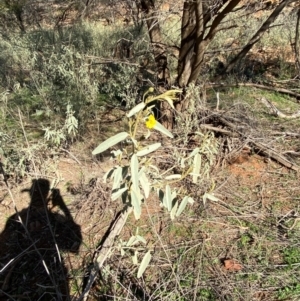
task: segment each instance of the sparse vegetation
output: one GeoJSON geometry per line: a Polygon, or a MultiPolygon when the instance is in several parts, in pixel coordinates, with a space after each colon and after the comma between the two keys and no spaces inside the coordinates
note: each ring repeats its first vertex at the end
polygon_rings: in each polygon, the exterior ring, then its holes
{"type": "MultiPolygon", "coordinates": [[[[205,1],[204,13],[206,30],[202,36],[211,38],[208,44],[201,44],[204,50],[200,73],[182,86],[183,94],[165,91],[179,91],[178,55],[183,55],[181,28],[183,1],[156,1],[155,8],[146,1],[41,1],[35,5],[28,1],[0,1],[0,264],[0,300],[32,300],[38,296],[41,300],[150,300],[256,301],[299,300],[300,256],[299,185],[300,147],[299,118],[281,118],[262,102],[262,97],[289,117],[300,109],[299,68],[296,63],[299,56],[299,4],[295,1],[280,1],[287,5],[250,50],[229,69],[230,63],[257,32],[280,3],[273,1],[205,1]],[[124,205],[133,206],[135,217],[130,214],[121,232],[115,236],[99,272],[96,267],[93,286],[87,287],[87,281],[105,242],[112,232],[124,205]],[[37,215],[24,192],[34,195],[33,186],[29,188],[33,179],[47,179],[50,183],[46,214],[37,215]],[[146,156],[137,158],[139,176],[146,175],[149,183],[141,190],[148,195],[138,206],[131,194],[131,186],[138,185],[132,178],[132,156],[147,145],[154,148],[146,156]],[[151,128],[158,119],[163,125],[165,113],[172,118],[173,128],[163,129],[167,136],[155,131],[148,138],[145,123],[151,128]],[[99,154],[91,155],[96,146],[121,132],[130,134],[99,154]],[[64,222],[80,227],[81,246],[70,244],[68,228],[62,226],[64,222]],[[164,105],[160,102],[147,102],[137,127],[136,111],[128,118],[128,113],[146,102],[147,96],[165,98],[164,105]],[[217,25],[217,34],[208,36],[211,26],[227,2],[235,5],[217,25]],[[130,192],[122,202],[112,201],[126,185],[130,192]],[[159,21],[161,39],[151,33],[155,24],[142,19],[159,21]],[[177,214],[185,196],[195,202],[177,214]],[[162,86],[160,66],[170,73],[170,77],[162,86]],[[119,180],[108,171],[115,171],[117,166],[123,173],[119,180]],[[159,66],[157,56],[163,54],[168,65],[159,66]],[[113,179],[112,186],[103,182],[104,174],[113,179]],[[177,193],[177,198],[169,192],[169,187],[177,193]],[[156,190],[159,184],[163,184],[159,195],[156,190]],[[172,197],[162,197],[162,191],[172,197]],[[166,2],[170,2],[169,9],[165,9],[166,2]],[[117,48],[124,41],[124,49],[117,48]],[[122,158],[117,150],[123,149],[122,158]]],[[[193,42],[192,49],[198,55],[197,44],[193,42]]]]}

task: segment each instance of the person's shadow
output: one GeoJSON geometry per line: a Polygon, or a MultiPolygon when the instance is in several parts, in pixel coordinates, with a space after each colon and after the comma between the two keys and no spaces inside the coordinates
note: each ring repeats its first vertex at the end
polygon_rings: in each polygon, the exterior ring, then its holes
{"type": "Polygon", "coordinates": [[[54,300],[61,301],[70,300],[68,280],[68,271],[63,259],[62,252],[67,252],[78,253],[80,245],[82,241],[81,229],[79,225],[75,223],[68,208],[64,202],[58,189],[50,189],[50,184],[48,180],[44,179],[32,180],[32,185],[30,189],[22,190],[29,192],[31,199],[29,207],[13,215],[8,219],[4,230],[0,235],[0,301],[9,300],[16,300],[47,301],[54,300]],[[59,208],[58,212],[52,212],[55,207],[59,208]]]}

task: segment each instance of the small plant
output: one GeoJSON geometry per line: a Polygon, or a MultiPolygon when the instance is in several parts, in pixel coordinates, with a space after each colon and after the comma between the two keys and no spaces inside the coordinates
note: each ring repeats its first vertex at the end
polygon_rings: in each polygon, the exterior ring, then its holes
{"type": "Polygon", "coordinates": [[[300,296],[300,284],[297,283],[297,284],[289,286],[287,286],[283,288],[278,291],[278,300],[296,300],[297,297],[297,301],[300,296]]]}
{"type": "Polygon", "coordinates": [[[49,127],[42,129],[45,131],[44,138],[49,142],[57,146],[67,140],[67,138],[73,139],[77,134],[78,128],[78,120],[75,118],[74,113],[75,113],[72,109],[72,105],[69,103],[67,106],[66,116],[65,123],[62,128],[61,128],[57,130],[50,129],[49,127]]]}
{"type": "Polygon", "coordinates": [[[298,247],[287,247],[283,252],[284,261],[290,266],[293,264],[298,263],[300,262],[300,251],[298,247]]]}
{"type": "MultiPolygon", "coordinates": [[[[181,93],[181,90],[170,90],[158,96],[153,95],[154,89],[150,88],[144,95],[141,103],[132,108],[127,115],[128,121],[128,131],[120,133],[108,139],[100,144],[92,153],[96,155],[105,151],[111,147],[119,145],[125,141],[132,146],[129,149],[125,147],[112,151],[113,157],[115,161],[115,166],[104,175],[104,181],[112,180],[112,191],[111,200],[121,199],[125,207],[131,208],[136,219],[140,219],[142,214],[142,204],[146,202],[150,195],[157,195],[161,202],[160,205],[168,211],[172,220],[180,215],[188,204],[193,204],[194,200],[189,196],[184,188],[175,186],[175,184],[191,175],[195,184],[200,174],[202,148],[197,148],[190,153],[184,156],[178,152],[178,159],[182,166],[183,173],[175,173],[173,167],[165,172],[161,172],[157,166],[153,154],[161,147],[161,143],[148,144],[146,143],[151,134],[151,130],[156,130],[172,139],[174,135],[155,119],[152,110],[155,101],[167,101],[173,109],[173,102],[176,98],[176,94],[181,93]]],[[[125,245],[121,243],[120,247],[123,254],[125,248],[130,248],[136,243],[145,243],[144,239],[140,236],[136,235],[129,240],[125,245]]],[[[151,259],[151,253],[149,249],[141,263],[138,273],[138,277],[142,276],[151,259]]],[[[137,263],[137,253],[133,257],[133,261],[137,263]]],[[[207,194],[206,197],[215,200],[211,194],[207,194]]]]}

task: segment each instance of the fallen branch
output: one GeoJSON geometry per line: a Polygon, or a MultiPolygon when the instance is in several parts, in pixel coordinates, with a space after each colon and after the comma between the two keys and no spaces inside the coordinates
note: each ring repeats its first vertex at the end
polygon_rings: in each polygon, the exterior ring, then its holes
{"type": "Polygon", "coordinates": [[[288,168],[296,171],[300,171],[300,167],[297,165],[291,162],[283,156],[278,154],[275,150],[259,142],[256,142],[255,140],[248,137],[244,134],[239,131],[238,132],[237,126],[229,122],[224,118],[219,116],[219,120],[233,131],[233,134],[231,131],[229,135],[223,131],[223,133],[227,135],[232,137],[234,134],[234,132],[239,134],[241,136],[248,139],[249,142],[256,148],[256,152],[268,157],[278,162],[284,166],[288,168]]]}
{"type": "Polygon", "coordinates": [[[293,119],[299,118],[300,116],[300,110],[297,112],[293,114],[289,115],[283,113],[273,105],[270,101],[263,97],[258,99],[258,100],[268,108],[271,112],[271,114],[276,116],[280,118],[293,119]]]}
{"type": "Polygon", "coordinates": [[[298,172],[300,169],[300,167],[295,164],[291,162],[283,156],[279,155],[276,151],[269,147],[259,142],[257,142],[252,139],[251,140],[252,145],[253,143],[254,148],[256,148],[258,153],[261,153],[266,156],[269,157],[278,162],[284,166],[290,169],[294,170],[298,172]]]}
{"type": "Polygon", "coordinates": [[[237,133],[231,131],[216,127],[206,124],[201,124],[200,126],[201,128],[209,130],[215,132],[219,133],[224,134],[231,137],[237,137],[239,136],[238,133],[237,133]]]}
{"type": "Polygon", "coordinates": [[[283,132],[275,131],[271,133],[274,135],[280,135],[285,136],[296,137],[300,137],[300,133],[287,132],[283,132]]]}
{"type": "Polygon", "coordinates": [[[129,215],[132,211],[132,207],[126,207],[117,217],[114,223],[111,227],[110,231],[107,237],[104,242],[96,253],[94,257],[96,258],[90,271],[89,278],[84,288],[82,293],[76,301],[82,301],[80,300],[86,301],[90,290],[98,275],[100,270],[104,264],[109,255],[114,243],[116,237],[119,235],[125,224],[129,215]]]}
{"type": "Polygon", "coordinates": [[[300,99],[300,94],[287,89],[276,87],[272,87],[259,84],[251,83],[237,83],[235,84],[211,84],[207,86],[204,87],[208,88],[212,88],[229,87],[245,86],[246,87],[253,87],[261,89],[266,90],[277,92],[284,94],[293,96],[297,98],[299,103],[300,99]]]}

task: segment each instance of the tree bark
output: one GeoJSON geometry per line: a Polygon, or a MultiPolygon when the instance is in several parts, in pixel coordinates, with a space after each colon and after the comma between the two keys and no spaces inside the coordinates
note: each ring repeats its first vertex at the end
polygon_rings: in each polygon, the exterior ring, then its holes
{"type": "Polygon", "coordinates": [[[140,4],[144,17],[145,17],[150,39],[151,44],[153,51],[155,61],[157,70],[157,85],[159,86],[168,87],[170,84],[170,73],[168,67],[168,63],[166,53],[166,47],[163,43],[163,41],[159,24],[156,11],[155,10],[155,0],[141,0],[140,4]]]}
{"type": "Polygon", "coordinates": [[[203,38],[205,31],[202,27],[203,27],[202,23],[202,18],[200,18],[201,11],[198,5],[196,10],[197,20],[197,35],[195,43],[195,55],[193,61],[193,69],[188,81],[188,85],[189,84],[196,81],[200,73],[202,65],[204,58],[205,51],[207,47],[218,31],[218,27],[226,16],[238,5],[241,0],[232,0],[227,4],[225,8],[220,11],[219,12],[216,17],[213,21],[209,31],[205,37],[203,38]]]}
{"type": "MultiPolygon", "coordinates": [[[[143,15],[146,20],[148,30],[151,44],[154,56],[156,66],[157,78],[157,85],[162,93],[164,89],[168,89],[170,86],[170,74],[168,66],[168,62],[166,54],[166,47],[163,43],[163,41],[155,7],[155,0],[141,0],[140,4],[143,15]]],[[[173,125],[173,113],[168,103],[163,102],[159,105],[159,109],[161,122],[166,129],[172,129],[173,125]]]]}
{"type": "MultiPolygon", "coordinates": [[[[178,83],[179,87],[184,87],[187,85],[192,69],[191,60],[194,53],[193,52],[196,34],[196,18],[195,7],[197,4],[196,2],[186,1],[184,3],[181,30],[181,41],[179,57],[178,62],[178,83]]],[[[199,1],[198,5],[202,5],[202,1],[199,1]]]]}
{"type": "MultiPolygon", "coordinates": [[[[215,36],[218,31],[218,27],[225,17],[236,7],[240,0],[223,1],[219,1],[217,5],[213,9],[207,6],[206,1],[202,0],[198,0],[194,1],[184,1],[184,7],[181,30],[181,45],[178,64],[178,77],[177,81],[179,87],[184,88],[190,84],[196,82],[201,70],[202,64],[204,60],[205,51],[211,41],[215,36]],[[214,16],[216,16],[213,21],[210,28],[208,24],[214,16]],[[205,32],[209,28],[208,33],[205,36],[205,32]]],[[[184,112],[189,105],[189,101],[183,95],[182,100],[176,104],[176,109],[180,112],[184,112]]]]}
{"type": "Polygon", "coordinates": [[[263,24],[250,40],[247,45],[243,47],[243,48],[230,62],[227,66],[225,70],[226,73],[230,73],[233,69],[235,65],[243,59],[253,46],[256,43],[260,40],[264,33],[268,30],[270,26],[276,19],[283,9],[289,4],[295,1],[296,0],[283,0],[275,9],[269,17],[263,24]]]}
{"type": "Polygon", "coordinates": [[[300,37],[299,33],[300,29],[300,6],[297,11],[297,16],[296,29],[294,45],[294,49],[296,61],[296,66],[298,73],[298,77],[300,77],[300,42],[300,37]]]}
{"type": "Polygon", "coordinates": [[[202,64],[204,59],[205,50],[218,31],[218,27],[225,17],[239,4],[240,0],[232,0],[230,1],[226,0],[218,2],[214,8],[207,6],[207,2],[203,0],[198,0],[194,1],[184,1],[184,7],[181,30],[181,45],[178,66],[178,77],[177,81],[179,86],[183,88],[189,84],[196,81],[200,73],[202,64]],[[211,25],[207,34],[205,36],[205,33],[208,28],[208,24],[214,16],[216,16],[211,25]]]}

